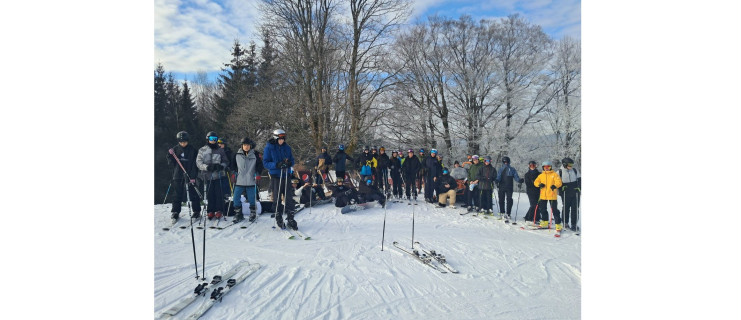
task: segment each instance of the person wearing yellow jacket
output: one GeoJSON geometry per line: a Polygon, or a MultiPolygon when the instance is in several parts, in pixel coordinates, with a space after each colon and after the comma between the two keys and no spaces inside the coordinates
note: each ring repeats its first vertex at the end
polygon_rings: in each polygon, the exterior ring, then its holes
{"type": "Polygon", "coordinates": [[[556,231],[561,231],[562,227],[560,213],[557,202],[558,190],[562,185],[562,181],[557,173],[553,171],[551,161],[544,161],[542,164],[543,172],[535,179],[534,184],[535,186],[540,188],[540,198],[538,206],[538,210],[540,215],[540,228],[547,228],[549,222],[547,210],[547,204],[549,201],[553,213],[556,224],[556,231]]]}

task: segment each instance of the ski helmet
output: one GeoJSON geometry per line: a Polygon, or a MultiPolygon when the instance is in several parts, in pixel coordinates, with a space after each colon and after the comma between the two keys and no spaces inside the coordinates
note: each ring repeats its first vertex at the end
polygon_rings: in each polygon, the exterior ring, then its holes
{"type": "Polygon", "coordinates": [[[367,179],[366,182],[367,185],[371,185],[372,183],[372,179],[367,179]]]}
{"type": "Polygon", "coordinates": [[[408,149],[408,153],[413,153],[413,149],[408,149]]]}
{"type": "Polygon", "coordinates": [[[449,170],[446,168],[444,168],[442,172],[444,174],[449,174],[449,170]]]}
{"type": "Polygon", "coordinates": [[[345,148],[344,144],[340,144],[338,147],[338,150],[343,150],[343,152],[345,148]]]}
{"type": "Polygon", "coordinates": [[[425,152],[424,148],[421,148],[419,152],[420,153],[424,153],[425,152]]]}
{"type": "Polygon", "coordinates": [[[284,130],[280,129],[277,129],[273,131],[273,138],[276,140],[280,138],[286,139],[286,133],[284,130]]]}
{"type": "Polygon", "coordinates": [[[339,184],[343,183],[344,179],[345,178],[339,177],[337,179],[336,177],[336,182],[339,184]]]}
{"type": "Polygon", "coordinates": [[[393,150],[392,153],[392,155],[397,154],[399,153],[395,150],[393,150]]]}
{"type": "Polygon", "coordinates": [[[177,133],[176,138],[178,142],[185,142],[189,141],[189,134],[185,131],[181,131],[177,133]]]}
{"type": "Polygon", "coordinates": [[[250,145],[251,149],[254,149],[255,147],[255,142],[249,138],[247,137],[246,137],[242,139],[241,143],[242,145],[246,144],[250,145]]]}
{"type": "Polygon", "coordinates": [[[542,162],[542,167],[548,166],[552,167],[552,165],[551,161],[545,160],[547,161],[542,162]]]}
{"type": "Polygon", "coordinates": [[[218,136],[216,132],[214,131],[209,131],[206,136],[206,138],[210,141],[214,141],[218,140],[218,136]]]}
{"type": "Polygon", "coordinates": [[[373,146],[371,150],[372,151],[377,150],[379,149],[375,146],[373,146]]]}
{"type": "Polygon", "coordinates": [[[506,156],[502,158],[502,162],[507,164],[510,163],[510,158],[506,156]]]}
{"type": "Polygon", "coordinates": [[[474,160],[479,160],[479,156],[477,155],[473,155],[471,159],[474,160]]]}
{"type": "Polygon", "coordinates": [[[370,150],[369,146],[364,146],[363,152],[364,151],[369,151],[370,150]]]}
{"type": "Polygon", "coordinates": [[[485,162],[491,162],[491,158],[490,156],[486,156],[484,159],[485,162]]]}
{"type": "Polygon", "coordinates": [[[537,165],[537,164],[534,160],[530,160],[532,161],[529,161],[528,165],[537,165]]]}
{"type": "Polygon", "coordinates": [[[219,138],[217,141],[218,144],[226,144],[226,142],[225,138],[219,138]]]}
{"type": "Polygon", "coordinates": [[[570,159],[572,158],[567,157],[561,160],[561,161],[564,166],[568,166],[568,164],[572,164],[572,165],[574,164],[574,160],[570,159]]]}
{"type": "Polygon", "coordinates": [[[434,149],[431,149],[430,153],[433,154],[433,153],[436,154],[438,153],[437,149],[433,148],[434,149]]]}

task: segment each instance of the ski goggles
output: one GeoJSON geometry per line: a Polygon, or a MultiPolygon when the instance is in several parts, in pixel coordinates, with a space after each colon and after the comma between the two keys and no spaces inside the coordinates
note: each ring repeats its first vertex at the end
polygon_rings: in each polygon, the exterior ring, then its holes
{"type": "Polygon", "coordinates": [[[483,161],[486,163],[490,163],[492,161],[487,159],[483,161]]]}
{"type": "Polygon", "coordinates": [[[218,137],[214,136],[209,136],[208,139],[210,141],[217,141],[218,139],[218,137]]]}

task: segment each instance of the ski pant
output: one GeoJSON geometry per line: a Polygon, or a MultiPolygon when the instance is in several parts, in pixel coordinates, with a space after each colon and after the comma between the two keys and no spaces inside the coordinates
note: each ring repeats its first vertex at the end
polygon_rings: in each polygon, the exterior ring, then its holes
{"type": "Polygon", "coordinates": [[[478,186],[475,186],[473,190],[470,190],[470,186],[466,186],[464,193],[466,197],[468,206],[471,207],[480,207],[480,196],[479,198],[480,192],[478,186]]]}
{"type": "MultiPolygon", "coordinates": [[[[527,194],[530,206],[526,214],[525,219],[527,221],[533,221],[535,217],[535,210],[538,204],[539,197],[539,193],[540,192],[537,191],[533,192],[528,192],[527,194]]],[[[536,221],[537,223],[537,219],[535,219],[536,221]]]]}
{"type": "MultiPolygon", "coordinates": [[[[248,201],[251,208],[255,208],[256,195],[255,193],[256,191],[255,186],[246,186],[234,185],[233,203],[234,213],[241,213],[242,211],[241,195],[244,194],[248,201]]],[[[230,215],[229,213],[226,215],[230,215]]]]}
{"type": "MultiPolygon", "coordinates": [[[[231,187],[230,186],[230,181],[227,175],[226,177],[221,177],[220,180],[221,186],[220,184],[221,189],[219,190],[224,196],[224,198],[228,198],[228,196],[232,191],[231,187]]],[[[238,199],[234,199],[234,201],[238,201],[238,199]]]]}
{"type": "Polygon", "coordinates": [[[402,197],[402,185],[401,176],[399,175],[395,175],[391,174],[392,182],[392,192],[395,197],[400,198],[402,197]]]}
{"type": "Polygon", "coordinates": [[[377,168],[375,173],[375,177],[374,184],[379,190],[384,190],[385,187],[388,191],[388,183],[386,179],[387,175],[387,169],[383,169],[377,168]]]}
{"type": "Polygon", "coordinates": [[[480,189],[480,198],[479,202],[480,204],[480,208],[484,210],[493,210],[492,205],[492,198],[493,190],[488,190],[480,189]]]}
{"type": "Polygon", "coordinates": [[[561,219],[560,212],[558,209],[558,200],[540,200],[538,204],[538,210],[540,214],[540,220],[545,221],[549,221],[549,217],[547,209],[547,203],[549,202],[554,217],[553,217],[556,224],[561,224],[561,219]]]}
{"type": "Polygon", "coordinates": [[[283,221],[282,214],[285,209],[287,216],[287,220],[293,220],[293,215],[295,211],[295,201],[292,196],[295,192],[291,183],[288,183],[291,177],[291,176],[284,172],[281,180],[280,174],[273,178],[270,183],[270,187],[273,192],[273,199],[275,204],[275,217],[277,221],[283,221]],[[285,200],[285,208],[280,205],[280,200],[282,194],[285,200]]]}
{"type": "Polygon", "coordinates": [[[336,173],[336,178],[342,178],[344,181],[345,179],[346,172],[344,170],[342,171],[337,170],[336,173]]]}
{"type": "Polygon", "coordinates": [[[416,200],[417,194],[417,189],[415,186],[415,181],[416,181],[415,177],[405,177],[405,193],[407,198],[411,200],[412,196],[413,193],[413,198],[415,198],[416,200]],[[411,189],[411,194],[410,192],[411,189]]]}
{"type": "Polygon", "coordinates": [[[416,184],[416,186],[418,193],[421,193],[422,191],[424,176],[423,172],[421,169],[416,179],[417,186],[416,184]]]}
{"type": "Polygon", "coordinates": [[[188,192],[187,197],[185,191],[186,187],[185,185],[186,181],[183,179],[172,179],[173,194],[172,207],[171,212],[175,213],[181,213],[181,202],[188,202],[188,195],[190,199],[190,204],[192,209],[194,213],[202,211],[201,210],[200,202],[201,200],[196,191],[196,186],[192,185],[187,186],[188,192]]]}
{"type": "Polygon", "coordinates": [[[359,199],[359,203],[364,203],[372,201],[378,201],[379,204],[383,205],[385,202],[385,197],[382,193],[372,193],[362,194],[358,195],[363,199],[359,199]]]}
{"type": "Polygon", "coordinates": [[[436,190],[436,186],[437,184],[435,180],[434,182],[434,177],[427,176],[425,178],[424,191],[425,199],[433,199],[434,195],[434,191],[436,190]]]}
{"type": "Polygon", "coordinates": [[[223,188],[221,183],[221,179],[215,179],[207,182],[207,201],[208,199],[207,208],[207,212],[222,212],[224,208],[225,202],[224,203],[223,188]]]}
{"type": "Polygon", "coordinates": [[[513,206],[513,190],[506,190],[500,187],[498,190],[499,202],[499,213],[505,213],[505,211],[507,215],[511,215],[511,210],[513,206]],[[505,209],[505,196],[507,201],[506,212],[505,209]]]}
{"type": "Polygon", "coordinates": [[[446,203],[446,200],[450,199],[450,204],[451,206],[455,205],[456,201],[456,193],[455,189],[452,189],[446,192],[440,193],[439,194],[439,203],[443,205],[447,204],[446,203]]]}
{"type": "Polygon", "coordinates": [[[577,196],[576,192],[569,192],[567,191],[564,196],[564,220],[565,224],[569,224],[571,220],[571,225],[576,225],[578,221],[577,208],[577,196]]]}

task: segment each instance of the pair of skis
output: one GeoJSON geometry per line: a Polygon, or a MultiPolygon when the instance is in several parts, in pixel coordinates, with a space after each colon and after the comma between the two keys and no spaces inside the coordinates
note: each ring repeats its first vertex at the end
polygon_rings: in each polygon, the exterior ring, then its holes
{"type": "Polygon", "coordinates": [[[311,237],[305,234],[298,230],[294,230],[287,228],[282,228],[278,227],[276,222],[276,224],[271,228],[280,230],[284,235],[287,239],[292,240],[296,239],[296,235],[304,240],[311,240],[311,237]]]}
{"type": "Polygon", "coordinates": [[[419,250],[413,249],[410,251],[400,246],[398,242],[394,240],[393,244],[396,248],[406,254],[410,255],[422,263],[442,273],[446,273],[449,271],[452,273],[458,273],[458,271],[448,264],[444,256],[434,251],[435,250],[428,251],[421,247],[421,243],[417,241],[413,243],[418,246],[419,250]],[[445,268],[440,268],[431,261],[436,261],[441,265],[445,268]],[[419,252],[420,249],[422,253],[419,252]]]}
{"type": "Polygon", "coordinates": [[[228,293],[234,286],[244,281],[249,276],[261,268],[260,264],[251,264],[247,262],[242,262],[237,265],[228,271],[223,276],[215,275],[210,283],[205,282],[198,285],[190,295],[180,300],[167,310],[159,315],[158,319],[171,319],[179,316],[181,311],[185,309],[196,301],[202,296],[206,296],[209,290],[211,290],[210,298],[202,303],[193,313],[189,315],[186,319],[198,319],[210,309],[216,302],[220,302],[224,295],[228,293]],[[225,287],[219,287],[223,280],[227,278],[225,287]],[[234,278],[239,272],[243,272],[239,277],[234,278]]]}

